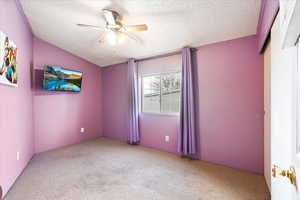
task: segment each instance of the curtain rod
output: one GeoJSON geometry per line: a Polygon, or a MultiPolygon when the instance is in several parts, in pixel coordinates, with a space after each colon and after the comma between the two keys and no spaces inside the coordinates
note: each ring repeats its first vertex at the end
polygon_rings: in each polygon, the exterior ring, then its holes
{"type": "MultiPolygon", "coordinates": [[[[177,51],[164,54],[153,56],[143,58],[137,59],[133,59],[137,62],[140,62],[149,60],[159,58],[171,56],[179,54],[181,54],[181,50],[179,51],[177,51]]],[[[118,63],[111,65],[105,66],[103,67],[107,67],[120,64],[125,64],[129,62],[127,61],[125,62],[118,63]]],[[[197,48],[191,48],[192,51],[196,51],[199,49],[197,48]]]]}
{"type": "MultiPolygon", "coordinates": [[[[149,60],[159,58],[171,56],[179,54],[181,54],[181,50],[179,51],[177,51],[164,54],[153,56],[148,57],[139,59],[135,59],[136,62],[137,60],[137,62],[149,60]]],[[[192,51],[196,51],[199,49],[195,48],[191,48],[192,51]]]]}
{"type": "Polygon", "coordinates": [[[177,52],[173,52],[165,54],[164,54],[153,56],[148,57],[139,59],[135,59],[135,61],[139,62],[153,59],[165,57],[176,55],[181,53],[181,51],[175,51],[177,52]]]}

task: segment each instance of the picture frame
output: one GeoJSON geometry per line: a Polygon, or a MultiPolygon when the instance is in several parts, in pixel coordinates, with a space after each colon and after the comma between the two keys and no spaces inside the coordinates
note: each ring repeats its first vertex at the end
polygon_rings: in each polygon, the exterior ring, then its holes
{"type": "Polygon", "coordinates": [[[3,84],[15,87],[19,86],[18,85],[18,65],[17,61],[18,49],[14,42],[10,40],[6,34],[0,31],[0,84],[3,84]]]}

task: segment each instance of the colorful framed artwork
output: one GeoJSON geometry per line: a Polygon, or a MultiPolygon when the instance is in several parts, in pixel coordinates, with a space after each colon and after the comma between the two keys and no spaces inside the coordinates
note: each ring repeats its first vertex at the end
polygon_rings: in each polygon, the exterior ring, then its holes
{"type": "Polygon", "coordinates": [[[18,77],[17,58],[18,50],[16,46],[4,33],[0,31],[0,84],[3,84],[12,86],[17,87],[18,83],[18,77]]]}

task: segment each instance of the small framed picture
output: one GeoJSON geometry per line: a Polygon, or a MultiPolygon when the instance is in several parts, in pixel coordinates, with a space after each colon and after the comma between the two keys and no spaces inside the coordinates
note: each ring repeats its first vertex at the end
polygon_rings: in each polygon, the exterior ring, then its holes
{"type": "Polygon", "coordinates": [[[16,46],[4,33],[0,31],[0,83],[3,84],[12,86],[17,87],[18,83],[18,69],[17,60],[18,50],[16,46]]]}

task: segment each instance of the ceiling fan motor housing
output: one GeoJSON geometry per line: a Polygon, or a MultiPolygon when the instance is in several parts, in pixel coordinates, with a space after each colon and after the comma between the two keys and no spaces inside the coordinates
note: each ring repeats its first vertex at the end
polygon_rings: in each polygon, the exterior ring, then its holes
{"type": "Polygon", "coordinates": [[[116,21],[116,24],[115,25],[113,24],[106,23],[106,28],[114,31],[119,31],[123,26],[121,22],[120,21],[116,21]]]}

